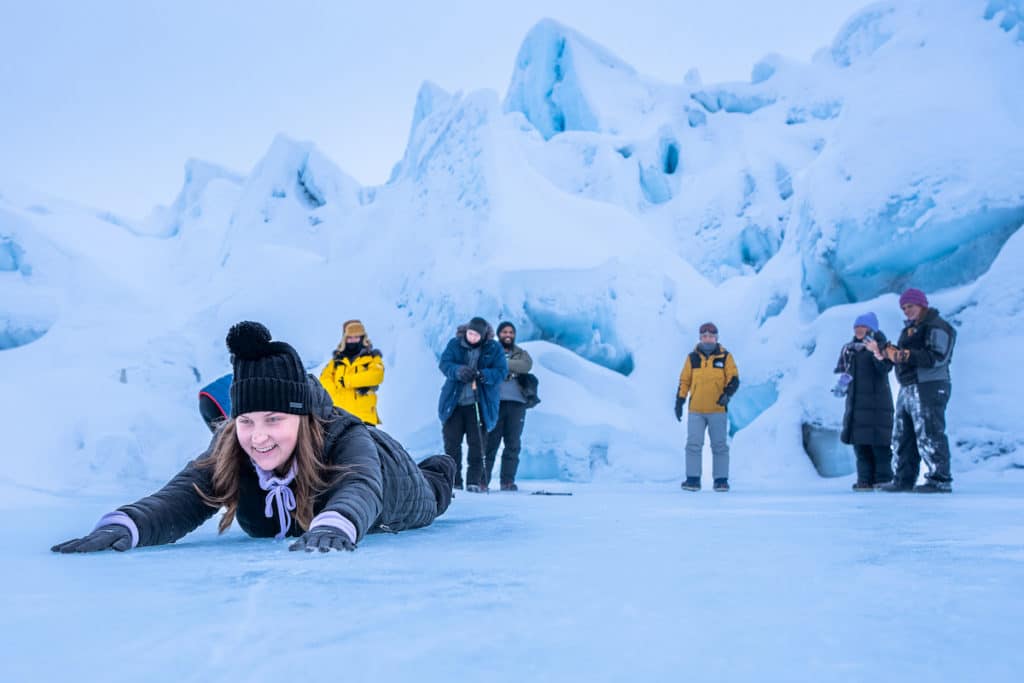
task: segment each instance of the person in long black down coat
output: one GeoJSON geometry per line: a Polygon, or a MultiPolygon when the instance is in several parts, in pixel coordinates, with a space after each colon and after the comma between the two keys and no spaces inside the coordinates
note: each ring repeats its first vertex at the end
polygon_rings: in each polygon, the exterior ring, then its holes
{"type": "Polygon", "coordinates": [[[867,313],[858,317],[854,323],[854,339],[843,347],[835,371],[841,375],[834,391],[839,397],[845,395],[846,401],[841,441],[853,445],[856,458],[857,481],[852,488],[857,491],[868,491],[893,481],[891,441],[894,407],[888,377],[893,365],[879,350],[885,347],[885,338],[878,330],[878,321],[875,313],[867,313]]]}
{"type": "Polygon", "coordinates": [[[449,506],[456,467],[453,459],[445,455],[432,456],[417,465],[399,443],[379,429],[366,427],[359,418],[335,407],[316,377],[307,374],[295,349],[285,342],[271,341],[271,333],[260,323],[243,322],[233,326],[226,337],[234,369],[230,390],[230,418],[217,430],[207,452],[191,462],[158,492],[103,516],[89,535],[52,546],[54,552],[67,553],[119,550],[172,543],[204,523],[220,509],[226,510],[218,526],[223,533],[235,519],[251,537],[298,537],[289,550],[354,550],[365,534],[381,531],[395,532],[428,525],[449,506]]]}

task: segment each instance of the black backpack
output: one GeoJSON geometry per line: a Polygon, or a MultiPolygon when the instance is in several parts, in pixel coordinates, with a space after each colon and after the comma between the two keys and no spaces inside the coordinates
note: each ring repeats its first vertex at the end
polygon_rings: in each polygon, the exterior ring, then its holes
{"type": "Polygon", "coordinates": [[[531,373],[523,373],[515,375],[524,397],[526,410],[532,408],[539,404],[541,400],[538,395],[538,389],[539,381],[537,377],[531,373]]]}

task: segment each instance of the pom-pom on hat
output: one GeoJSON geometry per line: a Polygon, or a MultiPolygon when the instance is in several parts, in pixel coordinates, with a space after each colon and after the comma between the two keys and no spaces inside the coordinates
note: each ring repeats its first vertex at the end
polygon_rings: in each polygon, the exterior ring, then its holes
{"type": "Polygon", "coordinates": [[[309,414],[311,410],[311,397],[306,375],[301,359],[293,347],[285,342],[271,341],[271,332],[259,322],[244,321],[233,325],[226,336],[226,344],[231,354],[234,373],[230,391],[232,418],[248,412],[271,411],[295,414],[309,414]]]}

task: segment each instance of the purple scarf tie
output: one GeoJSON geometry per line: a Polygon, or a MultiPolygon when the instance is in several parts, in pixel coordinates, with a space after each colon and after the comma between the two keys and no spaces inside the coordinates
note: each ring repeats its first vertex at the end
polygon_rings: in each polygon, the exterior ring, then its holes
{"type": "Polygon", "coordinates": [[[283,539],[286,535],[291,526],[292,520],[290,512],[296,508],[295,495],[288,485],[293,481],[296,474],[296,464],[294,459],[286,477],[276,477],[273,472],[261,469],[254,461],[250,460],[259,478],[259,484],[262,489],[268,492],[265,499],[265,516],[269,518],[274,517],[274,503],[276,502],[277,513],[281,531],[275,535],[275,539],[283,539]]]}

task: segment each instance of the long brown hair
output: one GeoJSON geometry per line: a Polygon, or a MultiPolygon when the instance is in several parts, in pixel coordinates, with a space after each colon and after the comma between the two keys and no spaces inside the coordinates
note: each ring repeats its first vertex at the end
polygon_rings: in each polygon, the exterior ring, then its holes
{"type": "MultiPolygon", "coordinates": [[[[295,518],[303,529],[308,529],[313,517],[314,500],[326,487],[325,475],[331,468],[321,460],[324,449],[324,421],[312,415],[303,415],[300,420],[295,449],[283,467],[287,469],[294,460],[296,467],[296,475],[291,485],[296,501],[295,518]]],[[[225,507],[225,512],[218,525],[219,533],[226,531],[234,520],[238,508],[240,468],[252,466],[247,462],[249,458],[239,443],[236,434],[236,423],[234,418],[227,420],[217,435],[214,446],[209,455],[197,462],[197,466],[213,468],[213,495],[207,495],[194,484],[194,488],[208,505],[218,508],[225,507]]]]}

